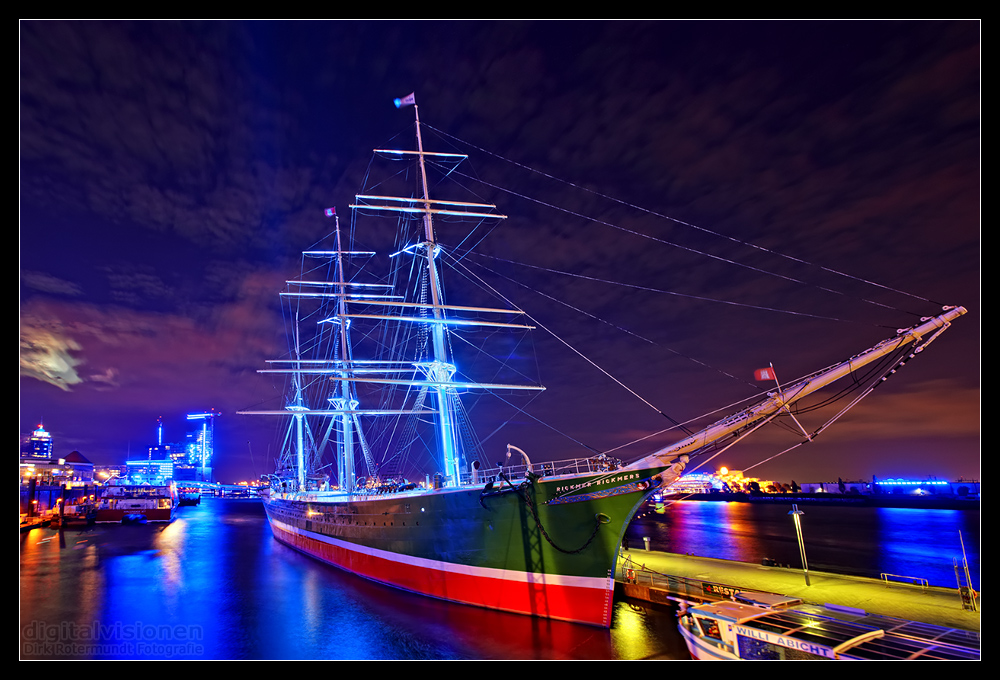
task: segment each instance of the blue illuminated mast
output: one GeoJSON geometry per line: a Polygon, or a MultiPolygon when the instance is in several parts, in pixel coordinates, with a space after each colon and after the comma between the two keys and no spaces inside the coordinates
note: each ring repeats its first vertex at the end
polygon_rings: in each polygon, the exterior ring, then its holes
{"type": "Polygon", "coordinates": [[[337,275],[336,288],[337,294],[338,330],[340,338],[340,359],[343,370],[339,384],[340,391],[329,400],[334,411],[340,411],[341,433],[337,458],[339,480],[342,488],[350,490],[356,486],[356,475],[354,465],[354,437],[356,417],[353,413],[359,405],[348,371],[352,365],[351,346],[349,335],[349,321],[347,313],[347,300],[348,290],[344,272],[343,258],[345,253],[342,248],[339,220],[334,210],[336,247],[335,255],[337,275]]]}
{"type": "Polygon", "coordinates": [[[457,447],[454,429],[454,412],[453,403],[457,396],[455,389],[449,386],[456,371],[455,365],[450,361],[444,338],[446,315],[441,305],[443,295],[439,273],[436,265],[437,247],[435,239],[418,110],[414,101],[417,149],[423,193],[423,217],[425,242],[421,245],[425,252],[435,322],[432,326],[434,361],[417,366],[435,386],[437,397],[437,417],[445,477],[457,483],[464,465],[463,457],[457,447]]]}
{"type": "MultiPolygon", "coordinates": [[[[335,208],[325,212],[335,219],[334,249],[304,251],[301,279],[286,282],[291,288],[280,295],[294,307],[291,358],[268,361],[273,367],[258,372],[291,375],[289,402],[281,411],[242,411],[246,414],[293,416],[285,444],[283,461],[296,468],[296,491],[311,491],[312,480],[326,480],[319,467],[319,456],[328,443],[336,445],[336,467],[341,492],[360,493],[357,470],[363,462],[374,485],[387,483],[371,449],[381,453],[383,462],[405,453],[420,438],[414,435],[422,421],[433,420],[443,484],[458,487],[466,470],[466,453],[459,433],[470,434],[458,393],[470,390],[543,390],[539,385],[486,384],[460,378],[449,347],[451,327],[528,330],[531,326],[488,318],[497,315],[524,315],[519,309],[447,305],[440,270],[444,254],[435,234],[434,215],[476,220],[503,219],[494,205],[434,199],[428,195],[427,163],[454,165],[465,159],[466,155],[424,151],[418,114],[415,118],[417,151],[375,149],[376,153],[418,162],[420,186],[415,197],[356,194],[352,211],[402,216],[401,235],[419,220],[415,244],[407,238],[389,258],[392,263],[412,255],[413,287],[402,291],[395,276],[403,267],[392,268],[391,278],[366,282],[376,252],[354,250],[351,231],[344,246],[335,208]],[[362,322],[355,349],[351,336],[351,323],[362,322]],[[312,318],[316,325],[303,336],[300,324],[312,318]],[[362,427],[362,418],[377,418],[382,424],[362,427]],[[325,423],[313,434],[309,421],[325,423]],[[375,446],[369,447],[368,431],[375,446]]],[[[277,479],[286,494],[291,478],[277,479]]],[[[415,105],[412,96],[396,105],[415,105]]]]}
{"type": "Polygon", "coordinates": [[[485,219],[506,217],[496,213],[494,205],[430,199],[426,165],[428,157],[438,162],[457,163],[465,159],[466,155],[424,151],[418,110],[412,94],[395,102],[397,108],[410,105],[414,108],[417,151],[379,149],[378,152],[400,157],[415,157],[419,165],[421,196],[416,198],[362,195],[356,197],[359,203],[350,207],[421,215],[423,226],[423,242],[406,247],[396,255],[405,253],[421,258],[425,261],[430,303],[413,305],[429,312],[430,316],[396,317],[400,321],[410,321],[429,325],[431,360],[415,362],[414,366],[424,379],[420,382],[435,394],[434,411],[444,482],[448,486],[459,486],[466,465],[465,456],[457,435],[458,423],[459,388],[484,388],[543,389],[533,386],[493,386],[455,381],[456,367],[449,352],[446,334],[449,325],[480,325],[528,328],[522,325],[449,318],[448,311],[455,310],[494,313],[520,313],[516,310],[453,307],[446,305],[438,262],[442,247],[436,241],[433,218],[435,214],[485,219]]]}

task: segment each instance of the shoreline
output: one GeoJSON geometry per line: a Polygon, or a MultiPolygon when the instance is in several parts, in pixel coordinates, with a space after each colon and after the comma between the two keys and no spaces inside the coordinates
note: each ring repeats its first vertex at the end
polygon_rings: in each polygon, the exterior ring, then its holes
{"type": "Polygon", "coordinates": [[[835,493],[797,494],[762,494],[716,492],[669,496],[663,502],[672,502],[676,500],[719,502],[740,502],[776,505],[790,504],[897,508],[980,510],[980,498],[962,498],[951,496],[916,496],[889,494],[839,494],[835,493]]]}

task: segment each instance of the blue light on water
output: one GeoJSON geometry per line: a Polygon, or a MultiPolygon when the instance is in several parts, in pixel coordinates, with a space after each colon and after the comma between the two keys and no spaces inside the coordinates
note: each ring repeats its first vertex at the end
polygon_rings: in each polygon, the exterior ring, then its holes
{"type": "MultiPolygon", "coordinates": [[[[926,579],[931,586],[956,587],[954,564],[957,559],[961,565],[963,540],[974,589],[980,587],[979,522],[978,511],[810,506],[801,506],[803,535],[811,569],[876,577],[883,573],[926,579]]],[[[796,567],[801,563],[793,524],[787,515],[790,505],[682,501],[666,506],[661,514],[649,513],[634,520],[626,534],[633,547],[642,546],[644,537],[650,537],[651,549],[759,564],[766,558],[796,567]]]]}

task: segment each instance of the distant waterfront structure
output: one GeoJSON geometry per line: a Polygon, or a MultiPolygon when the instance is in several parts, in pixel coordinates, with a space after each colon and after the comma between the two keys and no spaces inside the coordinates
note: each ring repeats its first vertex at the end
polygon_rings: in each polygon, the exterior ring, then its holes
{"type": "Polygon", "coordinates": [[[156,444],[149,446],[144,457],[135,456],[129,458],[120,476],[122,483],[160,485],[170,482],[213,482],[212,460],[214,453],[214,432],[213,419],[218,416],[218,412],[210,411],[203,413],[190,414],[185,417],[190,424],[181,443],[172,443],[165,435],[162,417],[157,419],[156,444]]]}
{"type": "Polygon", "coordinates": [[[169,458],[159,457],[154,459],[151,455],[145,459],[131,459],[126,462],[126,470],[125,481],[129,484],[147,484],[153,486],[161,486],[169,483],[174,479],[173,461],[169,458]]]}
{"type": "Polygon", "coordinates": [[[94,483],[94,464],[78,451],[74,451],[64,457],[43,459],[32,456],[28,457],[22,457],[20,463],[20,475],[22,484],[26,484],[30,479],[40,486],[58,486],[62,485],[73,486],[94,483]]]}
{"type": "Polygon", "coordinates": [[[25,452],[29,458],[48,460],[52,458],[52,438],[50,433],[46,431],[43,425],[39,424],[37,429],[33,431],[28,439],[28,443],[25,452]]]}
{"type": "Polygon", "coordinates": [[[749,493],[753,492],[778,493],[783,493],[787,489],[779,483],[769,480],[745,477],[741,471],[729,470],[723,467],[716,472],[696,472],[684,475],[670,486],[671,493],[701,494],[714,492],[733,493],[749,493]]]}
{"type": "Polygon", "coordinates": [[[935,495],[951,495],[961,497],[978,497],[980,493],[980,481],[970,480],[961,479],[954,481],[943,480],[935,478],[929,478],[921,480],[914,480],[902,478],[890,478],[880,479],[873,476],[872,483],[873,493],[884,494],[935,495]]]}
{"type": "Polygon", "coordinates": [[[222,414],[213,410],[201,413],[187,414],[187,420],[195,426],[188,432],[188,442],[186,448],[186,463],[191,466],[193,473],[192,481],[200,481],[209,482],[213,481],[213,465],[215,449],[214,420],[222,414]]]}
{"type": "Polygon", "coordinates": [[[124,479],[127,474],[127,467],[124,465],[101,465],[95,466],[94,473],[94,480],[103,484],[115,479],[120,478],[124,479]]]}
{"type": "Polygon", "coordinates": [[[722,468],[716,472],[697,472],[685,475],[670,486],[670,493],[677,494],[744,493],[771,494],[789,493],[814,495],[830,494],[870,496],[888,495],[903,496],[944,496],[960,498],[977,498],[980,494],[980,481],[962,479],[951,481],[934,478],[916,479],[872,477],[872,481],[839,479],[835,481],[791,483],[787,485],[777,482],[744,477],[742,471],[732,471],[722,468]]]}
{"type": "Polygon", "coordinates": [[[22,518],[40,517],[56,512],[66,493],[73,489],[82,490],[86,496],[88,487],[94,485],[94,464],[77,450],[60,457],[55,457],[52,436],[40,425],[29,437],[23,437],[19,460],[19,513],[22,518]]]}

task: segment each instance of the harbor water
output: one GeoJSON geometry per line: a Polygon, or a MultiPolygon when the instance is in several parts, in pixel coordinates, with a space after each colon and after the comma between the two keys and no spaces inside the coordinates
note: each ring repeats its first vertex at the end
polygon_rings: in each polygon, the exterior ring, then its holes
{"type": "MultiPolygon", "coordinates": [[[[97,525],[81,529],[36,529],[20,537],[20,655],[22,659],[492,659],[689,659],[677,629],[674,609],[616,599],[611,630],[500,613],[437,601],[377,585],[316,562],[274,541],[258,501],[208,498],[199,505],[179,508],[171,524],[97,525]]],[[[802,519],[810,567],[877,576],[882,571],[926,578],[936,585],[955,586],[952,558],[961,530],[978,589],[978,512],[934,510],[911,511],[810,507],[802,519]]],[[[798,548],[786,508],[735,503],[683,502],[659,510],[650,507],[632,523],[627,538],[640,548],[648,537],[652,549],[755,562],[765,557],[797,566],[798,548]]]]}

